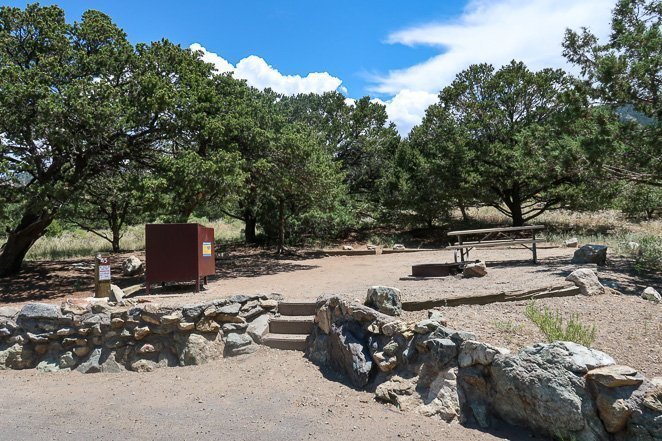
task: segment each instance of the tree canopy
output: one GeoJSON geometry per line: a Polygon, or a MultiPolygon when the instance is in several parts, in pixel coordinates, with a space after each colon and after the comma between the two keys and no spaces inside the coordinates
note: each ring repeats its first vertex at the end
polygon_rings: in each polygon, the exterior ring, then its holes
{"type": "Polygon", "coordinates": [[[584,181],[587,169],[583,147],[596,136],[591,110],[583,96],[577,92],[570,77],[561,70],[547,69],[532,73],[523,63],[514,61],[498,70],[487,64],[474,65],[457,75],[452,84],[441,91],[438,104],[429,107],[422,125],[413,130],[408,142],[425,162],[436,161],[427,187],[445,186],[448,199],[466,200],[473,199],[493,206],[511,218],[514,225],[521,225],[539,215],[549,208],[562,206],[570,200],[574,188],[584,181]]]}

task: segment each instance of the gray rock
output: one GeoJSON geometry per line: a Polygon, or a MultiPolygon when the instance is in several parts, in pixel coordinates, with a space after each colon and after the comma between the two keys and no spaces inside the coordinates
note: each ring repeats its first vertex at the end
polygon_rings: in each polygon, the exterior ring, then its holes
{"type": "Polygon", "coordinates": [[[258,349],[253,343],[252,338],[247,334],[230,333],[232,334],[228,334],[225,343],[225,356],[233,356],[247,354],[254,352],[258,349]]]}
{"type": "Polygon", "coordinates": [[[524,353],[541,358],[545,363],[554,364],[560,364],[565,369],[579,375],[585,374],[589,371],[600,367],[614,365],[615,363],[612,357],[600,351],[588,348],[573,342],[555,342],[547,344],[537,344],[531,347],[523,348],[520,354],[524,353]]]}
{"type": "Polygon", "coordinates": [[[245,332],[249,325],[248,323],[224,323],[221,327],[223,334],[236,333],[240,333],[245,332]]]}
{"type": "Polygon", "coordinates": [[[581,294],[588,296],[599,295],[606,293],[604,287],[600,282],[595,272],[591,269],[582,268],[574,271],[564,279],[567,281],[573,282],[580,290],[581,294]]]}
{"type": "Polygon", "coordinates": [[[134,276],[140,274],[143,270],[143,264],[138,257],[132,255],[126,259],[122,263],[122,272],[124,276],[134,276]]]}
{"type": "Polygon", "coordinates": [[[240,303],[231,303],[229,304],[221,307],[217,309],[217,314],[230,315],[238,315],[242,306],[240,303]]]}
{"type": "Polygon", "coordinates": [[[213,319],[209,317],[203,317],[196,325],[196,329],[201,332],[206,333],[217,333],[221,329],[221,325],[220,325],[213,319]]]}
{"type": "Polygon", "coordinates": [[[59,357],[58,364],[60,369],[65,369],[72,368],[76,365],[76,360],[74,356],[71,351],[67,351],[59,357]]]}
{"type": "Polygon", "coordinates": [[[218,333],[212,334],[203,334],[192,333],[188,334],[175,334],[175,345],[180,366],[191,365],[199,365],[211,360],[217,359],[222,357],[224,346],[222,339],[218,333]]]}
{"type": "Polygon", "coordinates": [[[227,300],[232,303],[245,303],[251,300],[254,300],[259,298],[259,296],[238,295],[233,295],[227,300]]]}
{"type": "Polygon", "coordinates": [[[392,248],[394,250],[404,250],[407,248],[402,244],[394,244],[392,248]]]}
{"type": "Polygon", "coordinates": [[[588,244],[583,246],[575,251],[571,263],[576,264],[596,264],[601,266],[606,264],[607,252],[608,247],[603,245],[588,244]]]}
{"type": "MultiPolygon", "coordinates": [[[[597,410],[585,386],[585,380],[574,370],[568,370],[574,365],[567,360],[582,351],[570,351],[562,344],[553,343],[549,345],[538,345],[531,348],[526,348],[514,356],[496,355],[490,369],[492,379],[493,395],[491,401],[493,409],[498,416],[512,424],[527,426],[543,434],[560,438],[575,439],[579,441],[596,441],[609,439],[602,423],[597,416],[597,410]]],[[[587,355],[585,350],[579,358],[596,358],[587,355]]]]}
{"type": "Polygon", "coordinates": [[[117,373],[126,371],[126,368],[122,364],[118,363],[115,356],[115,352],[108,349],[95,348],[79,366],[75,370],[82,373],[97,373],[101,372],[106,373],[117,373]]]}
{"type": "Polygon", "coordinates": [[[477,364],[487,366],[491,364],[497,354],[505,355],[510,353],[509,349],[500,348],[484,343],[471,340],[467,340],[462,343],[460,348],[460,352],[458,356],[458,363],[460,367],[465,367],[472,366],[477,364]]]}
{"type": "Polygon", "coordinates": [[[368,289],[367,297],[365,303],[365,305],[385,314],[393,316],[399,316],[402,311],[402,304],[400,292],[398,289],[390,287],[378,286],[374,286],[368,289]]]}
{"type": "Polygon", "coordinates": [[[114,284],[111,284],[111,290],[109,299],[112,303],[113,302],[117,303],[123,300],[125,294],[121,288],[114,284]]]}
{"type": "Polygon", "coordinates": [[[46,373],[50,373],[59,371],[60,367],[57,359],[52,358],[48,358],[43,360],[37,364],[36,369],[42,372],[46,373]]]}
{"type": "Polygon", "coordinates": [[[18,321],[27,320],[59,320],[62,316],[59,306],[50,304],[36,303],[29,303],[24,306],[19,313],[17,319],[18,321]]]}
{"type": "Polygon", "coordinates": [[[62,323],[67,322],[67,318],[63,316],[59,307],[55,305],[38,303],[31,303],[24,306],[16,317],[17,324],[26,331],[34,332],[47,331],[54,331],[60,327],[62,323]]]}
{"type": "Polygon", "coordinates": [[[269,324],[270,316],[267,314],[258,317],[254,320],[248,325],[247,332],[253,340],[257,343],[261,344],[264,336],[269,333],[269,324]]]}
{"type": "Polygon", "coordinates": [[[443,367],[456,358],[458,351],[456,344],[452,340],[443,338],[445,339],[431,339],[426,341],[426,346],[431,355],[439,367],[443,367]]]}
{"type": "Polygon", "coordinates": [[[425,319],[416,323],[414,327],[414,332],[421,334],[426,334],[435,330],[442,325],[437,321],[429,319],[425,319]]]}
{"type": "Polygon", "coordinates": [[[197,320],[203,312],[209,305],[207,304],[198,304],[194,305],[187,305],[182,308],[182,312],[183,316],[187,321],[192,322],[197,321],[197,320]]]}
{"type": "Polygon", "coordinates": [[[476,277],[483,277],[487,275],[487,270],[486,266],[484,262],[479,262],[475,263],[470,263],[466,265],[463,270],[463,277],[467,278],[476,277]]]}
{"type": "Polygon", "coordinates": [[[251,320],[265,312],[263,308],[258,305],[256,305],[256,306],[246,311],[242,311],[239,316],[243,318],[246,320],[251,320]]]}
{"type": "Polygon", "coordinates": [[[447,324],[446,320],[443,317],[442,313],[439,311],[433,310],[429,310],[428,313],[428,319],[436,322],[442,325],[442,326],[446,326],[447,324]]]}
{"type": "Polygon", "coordinates": [[[370,354],[360,338],[359,338],[345,326],[340,326],[332,325],[329,336],[330,358],[332,366],[341,373],[345,374],[353,385],[360,388],[368,385],[373,364],[370,354]]]}
{"type": "Polygon", "coordinates": [[[13,307],[0,307],[0,321],[2,321],[2,319],[12,319],[16,317],[16,316],[20,311],[20,309],[13,307]]]}
{"type": "Polygon", "coordinates": [[[643,292],[641,297],[646,300],[658,303],[662,302],[662,295],[652,287],[647,287],[643,292]]]}
{"type": "Polygon", "coordinates": [[[0,345],[0,370],[13,369],[26,369],[33,366],[34,353],[26,347],[19,343],[16,343],[10,346],[4,346],[0,345]]]}

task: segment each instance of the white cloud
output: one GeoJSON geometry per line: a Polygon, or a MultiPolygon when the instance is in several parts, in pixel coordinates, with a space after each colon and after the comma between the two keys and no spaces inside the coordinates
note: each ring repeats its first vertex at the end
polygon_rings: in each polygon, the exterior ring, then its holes
{"type": "Polygon", "coordinates": [[[326,72],[316,72],[310,73],[303,77],[299,75],[283,75],[260,57],[252,55],[242,59],[234,66],[226,60],[217,54],[209,51],[198,43],[194,43],[189,48],[194,51],[201,51],[203,61],[213,64],[218,72],[232,72],[235,78],[245,79],[249,85],[261,89],[270,88],[277,92],[289,95],[301,93],[322,93],[336,90],[341,87],[342,81],[326,72]]]}
{"type": "Polygon", "coordinates": [[[498,68],[514,59],[523,61],[531,70],[539,70],[546,67],[559,67],[576,73],[575,68],[567,63],[562,54],[562,41],[566,28],[576,29],[586,26],[601,39],[607,37],[614,0],[470,0],[461,16],[451,21],[429,23],[404,29],[390,34],[387,43],[411,46],[424,45],[438,48],[441,53],[423,62],[406,68],[390,71],[384,75],[372,77],[371,91],[392,96],[389,100],[384,101],[390,119],[395,122],[401,135],[407,134],[411,128],[422,120],[426,108],[436,101],[436,95],[442,88],[451,83],[455,76],[471,64],[487,62],[498,68]]]}
{"type": "Polygon", "coordinates": [[[404,89],[396,94],[392,99],[384,101],[377,99],[373,99],[372,101],[385,105],[390,120],[395,123],[397,128],[401,135],[406,136],[412,128],[420,122],[424,114],[426,109],[437,101],[437,94],[424,91],[416,91],[404,89]]]}
{"type": "Polygon", "coordinates": [[[450,22],[434,22],[401,30],[389,35],[387,42],[394,44],[402,44],[410,46],[423,45],[438,47],[442,53],[414,66],[388,72],[385,76],[374,76],[372,91],[387,94],[396,94],[405,89],[436,92],[452,81],[456,74],[475,63],[487,62],[499,67],[514,59],[524,61],[530,69],[537,70],[547,67],[560,67],[572,70],[563,57],[561,42],[566,28],[577,29],[583,26],[589,27],[594,33],[603,38],[608,35],[609,27],[614,0],[471,0],[459,18],[450,22]]]}

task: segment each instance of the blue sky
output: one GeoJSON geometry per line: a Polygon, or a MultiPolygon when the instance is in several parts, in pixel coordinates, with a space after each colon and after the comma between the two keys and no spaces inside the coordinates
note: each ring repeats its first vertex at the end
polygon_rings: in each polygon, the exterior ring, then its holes
{"type": "MultiPolygon", "coordinates": [[[[271,87],[284,93],[341,91],[350,99],[370,95],[386,105],[389,115],[404,135],[420,120],[426,107],[435,101],[437,92],[450,82],[456,73],[473,63],[487,61],[499,66],[513,59],[521,59],[534,69],[550,66],[567,68],[561,54],[560,42],[566,27],[588,26],[600,36],[606,36],[614,0],[472,0],[348,1],[323,2],[286,0],[276,1],[193,1],[62,0],[43,4],[55,3],[64,9],[69,20],[77,20],[85,9],[98,9],[110,15],[127,33],[132,42],[148,42],[165,37],[185,47],[193,47],[204,52],[204,57],[222,71],[230,70],[256,87],[271,87]]],[[[10,1],[3,4],[24,7],[28,1],[10,1]]]]}

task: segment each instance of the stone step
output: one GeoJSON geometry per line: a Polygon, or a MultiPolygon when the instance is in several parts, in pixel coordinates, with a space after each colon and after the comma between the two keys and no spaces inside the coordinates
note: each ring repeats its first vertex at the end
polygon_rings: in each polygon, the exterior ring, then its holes
{"type": "Polygon", "coordinates": [[[306,347],[306,340],[309,335],[293,334],[267,334],[262,340],[263,344],[274,349],[304,351],[306,347]]]}
{"type": "Polygon", "coordinates": [[[312,333],[314,325],[314,316],[283,316],[272,318],[269,323],[269,332],[273,334],[308,334],[312,333]]]}
{"type": "Polygon", "coordinates": [[[279,302],[278,311],[282,316],[306,316],[315,315],[316,310],[315,309],[316,305],[314,301],[313,302],[297,301],[283,301],[279,302]]]}

